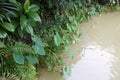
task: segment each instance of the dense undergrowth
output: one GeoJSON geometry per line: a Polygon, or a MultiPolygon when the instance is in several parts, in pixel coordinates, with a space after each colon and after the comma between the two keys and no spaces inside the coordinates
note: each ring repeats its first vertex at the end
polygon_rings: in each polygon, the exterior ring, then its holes
{"type": "Polygon", "coordinates": [[[96,0],[34,0],[20,0],[22,1],[14,0],[3,0],[5,1],[0,1],[0,75],[1,77],[5,77],[9,79],[13,78],[17,80],[35,80],[35,77],[37,73],[37,68],[43,68],[49,71],[57,71],[62,74],[62,75],[66,73],[69,75],[70,73],[70,67],[66,66],[62,59],[61,55],[63,50],[67,49],[67,47],[71,44],[73,40],[75,41],[82,34],[79,30],[80,25],[83,21],[88,20],[93,16],[98,14],[98,15],[102,12],[106,12],[110,11],[115,10],[115,4],[116,4],[114,0],[102,0],[104,1],[96,0]],[[57,67],[62,68],[59,70],[55,68],[59,68],[57,67]]]}

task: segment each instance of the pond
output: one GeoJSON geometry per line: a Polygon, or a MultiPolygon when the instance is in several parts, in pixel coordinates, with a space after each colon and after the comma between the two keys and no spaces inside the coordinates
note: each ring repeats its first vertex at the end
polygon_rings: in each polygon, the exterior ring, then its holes
{"type": "MultiPolygon", "coordinates": [[[[100,15],[98,15],[92,18],[90,21],[82,23],[80,29],[83,33],[82,35],[76,43],[71,45],[68,50],[69,51],[72,50],[72,52],[74,55],[73,59],[64,58],[64,59],[66,63],[70,63],[72,67],[72,71],[71,76],[67,76],[61,77],[58,73],[48,72],[43,71],[40,75],[39,80],[120,80],[120,12],[115,12],[111,13],[108,13],[100,15]]],[[[67,51],[65,52],[66,54],[67,52],[67,51]]]]}

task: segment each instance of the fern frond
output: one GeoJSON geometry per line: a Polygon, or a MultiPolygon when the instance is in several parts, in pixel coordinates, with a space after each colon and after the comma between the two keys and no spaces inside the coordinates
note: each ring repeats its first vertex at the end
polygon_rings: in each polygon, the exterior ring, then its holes
{"type": "Polygon", "coordinates": [[[19,52],[19,51],[23,54],[37,54],[32,48],[32,47],[21,42],[16,42],[15,45],[9,46],[8,47],[1,50],[0,49],[0,54],[4,54],[11,53],[19,52]]]}

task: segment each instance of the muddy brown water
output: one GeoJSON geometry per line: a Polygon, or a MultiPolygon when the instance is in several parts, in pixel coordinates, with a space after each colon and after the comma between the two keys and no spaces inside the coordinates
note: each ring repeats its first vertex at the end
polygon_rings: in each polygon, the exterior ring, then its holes
{"type": "MultiPolygon", "coordinates": [[[[68,51],[71,50],[73,50],[72,51],[74,55],[73,59],[70,60],[70,59],[65,58],[66,63],[70,63],[72,67],[72,71],[71,76],[67,76],[61,77],[58,73],[48,72],[43,71],[40,74],[39,80],[120,80],[120,12],[116,12],[112,13],[102,14],[103,15],[93,17],[90,21],[86,22],[81,24],[81,29],[83,32],[83,34],[76,43],[71,45],[68,51]]],[[[65,52],[66,54],[67,52],[67,51],[65,52]]]]}

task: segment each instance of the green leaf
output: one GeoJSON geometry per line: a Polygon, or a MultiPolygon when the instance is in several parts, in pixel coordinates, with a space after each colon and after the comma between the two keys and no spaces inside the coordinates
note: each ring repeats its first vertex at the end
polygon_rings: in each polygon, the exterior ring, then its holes
{"type": "Polygon", "coordinates": [[[26,25],[27,25],[27,21],[26,16],[22,15],[20,17],[20,25],[22,30],[25,29],[26,25]]]}
{"type": "Polygon", "coordinates": [[[0,20],[2,23],[5,16],[2,14],[0,14],[0,20]]]}
{"type": "Polygon", "coordinates": [[[1,27],[0,30],[0,38],[6,38],[7,34],[1,27]]]}
{"type": "Polygon", "coordinates": [[[0,42],[0,48],[4,48],[5,46],[6,45],[2,42],[0,42]]]}
{"type": "Polygon", "coordinates": [[[31,35],[35,34],[32,32],[34,32],[32,27],[30,27],[32,26],[28,24],[26,27],[26,31],[31,35]]]}
{"type": "Polygon", "coordinates": [[[28,22],[32,27],[36,26],[36,21],[35,21],[30,17],[29,16],[28,22]]]}
{"type": "Polygon", "coordinates": [[[37,44],[39,45],[33,45],[32,48],[40,55],[45,55],[45,53],[44,49],[41,45],[37,44]]]}
{"type": "Polygon", "coordinates": [[[66,74],[69,76],[71,76],[71,67],[70,66],[66,66],[65,69],[66,74]]]}
{"type": "Polygon", "coordinates": [[[41,40],[42,39],[38,38],[35,34],[32,38],[32,39],[35,44],[35,45],[32,46],[32,47],[36,52],[37,53],[40,55],[45,55],[45,51],[41,40]]]}
{"type": "Polygon", "coordinates": [[[3,28],[4,28],[9,31],[12,32],[16,31],[15,30],[15,27],[10,23],[7,22],[3,22],[3,28]]]}
{"type": "Polygon", "coordinates": [[[17,10],[22,10],[22,6],[21,3],[15,0],[9,0],[10,3],[13,3],[11,4],[17,8],[17,10]]]}
{"type": "Polygon", "coordinates": [[[61,42],[61,39],[59,34],[58,33],[57,31],[55,36],[54,34],[54,41],[57,46],[59,46],[61,42]]]}
{"type": "Polygon", "coordinates": [[[28,0],[26,0],[24,4],[24,8],[25,12],[28,12],[30,4],[30,1],[28,0]]]}
{"type": "Polygon", "coordinates": [[[29,10],[35,12],[39,10],[39,6],[35,5],[31,5],[30,7],[29,5],[29,10]]]}
{"type": "Polygon", "coordinates": [[[72,31],[71,27],[69,23],[65,24],[67,25],[67,29],[70,31],[72,31]]]}
{"type": "Polygon", "coordinates": [[[15,0],[9,0],[9,2],[16,4],[18,2],[15,0]]]}
{"type": "Polygon", "coordinates": [[[68,51],[68,57],[71,59],[73,59],[73,52],[70,48],[68,51]]]}
{"type": "Polygon", "coordinates": [[[18,35],[22,38],[24,36],[25,32],[21,30],[20,26],[18,29],[18,35]]]}
{"type": "Polygon", "coordinates": [[[12,54],[13,56],[14,61],[19,64],[24,64],[24,56],[21,54],[23,53],[17,52],[12,54]]]}
{"type": "Polygon", "coordinates": [[[30,54],[27,56],[26,57],[26,58],[29,62],[33,64],[38,63],[38,60],[37,59],[34,55],[30,54]]]}
{"type": "Polygon", "coordinates": [[[43,44],[41,40],[38,36],[34,35],[32,38],[32,40],[33,40],[35,44],[41,44],[39,45],[43,46],[43,44]]]}
{"type": "Polygon", "coordinates": [[[75,33],[77,30],[76,26],[71,26],[71,28],[75,33]]]}
{"type": "Polygon", "coordinates": [[[35,21],[37,21],[41,22],[41,20],[39,14],[36,12],[30,11],[27,13],[28,15],[29,16],[35,21]]]}

